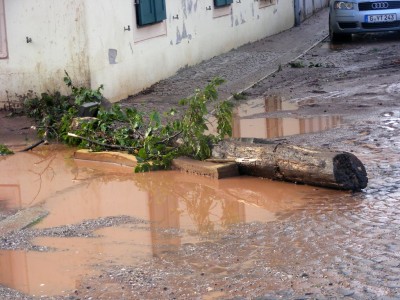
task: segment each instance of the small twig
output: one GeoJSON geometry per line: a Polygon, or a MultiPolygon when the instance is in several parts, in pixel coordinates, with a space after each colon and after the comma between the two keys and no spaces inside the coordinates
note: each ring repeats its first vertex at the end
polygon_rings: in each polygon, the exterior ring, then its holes
{"type": "Polygon", "coordinates": [[[157,146],[159,144],[166,144],[164,143],[168,142],[176,137],[182,133],[183,132],[182,130],[178,132],[172,136],[164,139],[164,140],[157,142],[157,146]]]}
{"type": "Polygon", "coordinates": [[[43,139],[34,144],[20,151],[21,152],[26,152],[33,149],[38,146],[42,144],[43,143],[45,143],[45,140],[43,139]]]}
{"type": "Polygon", "coordinates": [[[45,129],[45,133],[42,135],[46,138],[48,136],[49,130],[52,130],[56,137],[57,141],[59,140],[59,136],[57,130],[52,126],[31,126],[30,129],[35,129],[33,130],[40,129],[45,129]]]}
{"type": "Polygon", "coordinates": [[[41,191],[42,187],[42,182],[43,180],[42,175],[46,173],[49,169],[50,170],[54,173],[51,179],[52,181],[55,175],[54,169],[50,166],[56,157],[56,153],[49,158],[45,158],[45,159],[34,164],[36,165],[40,164],[45,161],[49,159],[48,163],[42,171],[38,173],[33,171],[29,171],[39,176],[39,187],[37,192],[33,199],[30,201],[29,205],[31,205],[37,198],[41,191]]]}
{"type": "Polygon", "coordinates": [[[106,148],[113,149],[121,150],[134,151],[139,149],[140,148],[134,147],[130,147],[118,145],[112,145],[99,142],[95,141],[85,137],[79,136],[75,134],[71,133],[66,134],[71,137],[72,137],[84,140],[90,143],[98,145],[106,148]]]}

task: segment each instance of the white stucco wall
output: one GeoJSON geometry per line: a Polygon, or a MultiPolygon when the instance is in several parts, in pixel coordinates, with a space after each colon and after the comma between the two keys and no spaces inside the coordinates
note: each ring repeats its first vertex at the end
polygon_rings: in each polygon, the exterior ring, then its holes
{"type": "Polygon", "coordinates": [[[14,94],[22,95],[31,90],[38,93],[57,90],[66,91],[63,81],[64,69],[68,70],[71,76],[83,83],[89,83],[89,76],[86,45],[85,12],[82,0],[70,0],[66,1],[52,0],[4,0],[6,23],[6,31],[8,51],[8,57],[0,60],[0,104],[7,100],[6,90],[11,101],[18,99],[14,94]],[[33,42],[27,43],[27,36],[33,42]]]}
{"type": "Polygon", "coordinates": [[[138,92],[162,79],[167,78],[186,65],[193,65],[242,45],[282,31],[293,26],[294,22],[293,0],[277,0],[275,5],[259,8],[259,1],[247,0],[235,1],[229,8],[215,9],[212,0],[167,0],[167,19],[163,24],[137,29],[133,0],[71,0],[67,1],[49,0],[5,0],[6,24],[9,55],[7,59],[0,59],[0,103],[6,99],[5,90],[9,91],[9,95],[23,94],[30,90],[37,92],[60,90],[66,92],[62,79],[64,69],[68,71],[75,82],[89,84],[95,88],[104,83],[104,95],[112,101],[117,101],[138,92]],[[32,43],[26,43],[26,37],[32,38],[32,43]],[[145,38],[151,35],[160,35],[152,38],[145,38]],[[131,31],[123,30],[129,26],[131,31]]]}
{"type": "Polygon", "coordinates": [[[105,85],[105,96],[112,100],[118,100],[136,93],[162,79],[171,76],[179,69],[187,65],[193,65],[239,46],[279,32],[292,27],[294,23],[293,1],[277,1],[276,5],[260,8],[258,2],[243,0],[238,4],[236,0],[230,7],[219,9],[214,9],[212,0],[185,0],[167,1],[167,19],[164,24],[166,34],[153,38],[141,40],[138,36],[151,28],[135,29],[136,25],[133,4],[131,0],[121,0],[117,2],[106,0],[86,0],[87,12],[97,11],[87,16],[90,56],[90,65],[92,86],[105,85]],[[116,64],[110,64],[108,56],[109,49],[117,50],[116,64]],[[228,15],[215,18],[218,13],[228,11],[228,15]],[[123,31],[129,25],[132,31],[123,31]]]}

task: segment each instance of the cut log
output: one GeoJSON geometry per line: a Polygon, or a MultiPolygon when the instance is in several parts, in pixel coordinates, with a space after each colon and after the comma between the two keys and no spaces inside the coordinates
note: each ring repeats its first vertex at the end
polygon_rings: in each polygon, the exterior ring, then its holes
{"type": "Polygon", "coordinates": [[[279,143],[261,139],[230,139],[222,141],[218,144],[213,146],[212,157],[215,159],[234,159],[238,165],[240,174],[242,174],[311,185],[346,190],[359,191],[367,186],[368,180],[366,169],[361,161],[353,154],[346,152],[331,151],[326,149],[321,149],[298,146],[285,143],[279,143]]]}

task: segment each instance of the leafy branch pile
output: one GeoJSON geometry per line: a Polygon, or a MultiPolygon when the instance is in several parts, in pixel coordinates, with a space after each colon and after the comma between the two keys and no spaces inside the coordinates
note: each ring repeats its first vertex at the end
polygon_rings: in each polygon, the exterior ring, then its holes
{"type": "Polygon", "coordinates": [[[232,105],[228,101],[218,102],[217,87],[224,82],[218,78],[214,79],[202,90],[196,89],[194,95],[179,102],[179,112],[174,109],[164,113],[154,112],[146,116],[134,108],[123,109],[116,103],[108,111],[101,106],[95,118],[77,118],[77,113],[80,105],[89,102],[100,102],[103,97],[101,93],[102,86],[95,90],[74,86],[67,72],[64,81],[72,90],[71,96],[63,96],[58,93],[51,95],[46,93],[25,102],[25,107],[29,115],[37,120],[40,132],[48,137],[59,139],[68,144],[90,149],[94,151],[111,150],[118,150],[127,151],[136,156],[139,163],[134,171],[139,172],[169,168],[173,159],[183,155],[202,160],[211,157],[211,145],[232,134],[231,122],[232,118],[232,105]],[[216,134],[209,134],[209,121],[212,116],[217,122],[216,134]]]}
{"type": "Polygon", "coordinates": [[[10,150],[6,145],[2,144],[0,144],[0,156],[7,155],[15,154],[13,152],[13,151],[10,150]]]}

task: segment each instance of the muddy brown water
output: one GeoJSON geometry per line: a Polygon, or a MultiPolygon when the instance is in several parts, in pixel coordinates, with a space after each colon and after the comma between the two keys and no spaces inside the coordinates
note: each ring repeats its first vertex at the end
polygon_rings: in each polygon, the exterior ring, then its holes
{"type": "Polygon", "coordinates": [[[299,107],[297,104],[287,102],[283,97],[277,96],[271,96],[269,97],[262,97],[247,101],[235,108],[233,123],[233,137],[237,138],[241,137],[245,138],[250,137],[271,139],[301,134],[320,132],[339,127],[342,122],[341,116],[318,116],[306,118],[288,117],[268,117],[268,113],[287,111],[290,114],[294,114],[299,107]]]}
{"type": "MultiPolygon", "coordinates": [[[[283,96],[275,96],[260,97],[245,101],[239,104],[234,108],[232,124],[232,137],[237,138],[256,138],[271,139],[303,134],[321,132],[340,127],[343,123],[341,115],[322,115],[304,118],[305,117],[298,117],[296,112],[299,108],[298,104],[287,102],[283,96]],[[279,112],[285,113],[285,116],[277,117],[270,115],[279,112]]],[[[216,120],[210,117],[210,132],[216,132],[216,120]]]]}
{"type": "Polygon", "coordinates": [[[92,238],[70,237],[37,237],[31,242],[42,247],[49,247],[53,251],[0,250],[0,283],[30,295],[57,295],[74,289],[83,277],[97,274],[99,267],[109,264],[134,265],[145,259],[156,257],[166,246],[170,252],[178,249],[182,244],[198,242],[237,223],[264,222],[274,221],[280,215],[292,210],[304,210],[311,204],[325,203],[345,193],[341,192],[250,177],[240,177],[218,180],[172,171],[135,174],[130,168],[109,164],[102,164],[73,160],[73,150],[60,146],[43,146],[34,151],[0,158],[0,202],[3,210],[21,209],[41,203],[50,214],[33,227],[39,229],[75,224],[88,220],[112,216],[130,216],[150,222],[142,227],[133,227],[128,224],[95,230],[92,238]],[[177,230],[178,234],[171,235],[159,234],[157,230],[177,230]]]}

